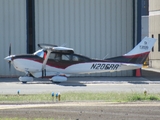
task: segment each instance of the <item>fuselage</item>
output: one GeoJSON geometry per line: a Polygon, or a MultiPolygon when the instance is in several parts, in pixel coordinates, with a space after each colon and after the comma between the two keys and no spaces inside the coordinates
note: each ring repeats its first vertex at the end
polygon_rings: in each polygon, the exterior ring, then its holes
{"type": "MultiPolygon", "coordinates": [[[[109,60],[99,60],[91,59],[87,57],[80,55],[72,53],[73,54],[64,53],[60,53],[52,52],[46,64],[45,69],[45,76],[48,77],[46,76],[62,75],[69,76],[73,74],[95,73],[107,72],[111,72],[125,70],[135,69],[141,67],[141,65],[136,65],[136,67],[133,63],[133,66],[124,66],[124,63],[111,61],[109,60]],[[60,58],[55,58],[58,57],[60,58]]],[[[43,52],[43,56],[41,52],[41,54],[21,55],[17,55],[12,58],[12,63],[16,70],[23,72],[27,72],[27,71],[33,75],[35,77],[42,77],[42,67],[45,55],[43,52]]]]}

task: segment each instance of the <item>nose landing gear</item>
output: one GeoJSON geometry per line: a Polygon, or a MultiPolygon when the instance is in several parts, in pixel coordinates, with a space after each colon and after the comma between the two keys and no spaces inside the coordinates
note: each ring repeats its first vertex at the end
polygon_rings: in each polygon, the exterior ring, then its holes
{"type": "Polygon", "coordinates": [[[21,76],[19,77],[19,81],[20,81],[25,84],[25,83],[30,82],[34,81],[33,80],[33,77],[27,76],[21,76]]]}
{"type": "Polygon", "coordinates": [[[28,73],[24,76],[20,76],[19,78],[19,82],[20,81],[25,84],[25,83],[30,82],[34,81],[33,80],[33,77],[31,77],[29,72],[26,72],[28,73]]]}

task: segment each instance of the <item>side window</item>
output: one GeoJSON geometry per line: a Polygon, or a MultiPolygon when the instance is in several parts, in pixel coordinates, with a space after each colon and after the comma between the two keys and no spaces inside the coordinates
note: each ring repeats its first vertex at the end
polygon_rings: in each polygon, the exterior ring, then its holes
{"type": "Polygon", "coordinates": [[[58,60],[58,61],[62,59],[62,55],[59,53],[55,53],[55,55],[54,60],[58,60]]]}
{"type": "Polygon", "coordinates": [[[50,53],[49,58],[49,59],[56,60],[61,60],[61,57],[62,55],[58,53],[50,53]]]}
{"type": "Polygon", "coordinates": [[[79,60],[78,56],[73,56],[72,59],[74,61],[79,61],[79,60]]]}
{"type": "Polygon", "coordinates": [[[50,53],[49,58],[50,59],[54,59],[55,57],[55,53],[50,53]]]}
{"type": "Polygon", "coordinates": [[[64,54],[62,56],[62,60],[69,61],[70,61],[70,55],[64,54]]]}
{"type": "Polygon", "coordinates": [[[89,59],[82,56],[77,55],[73,55],[72,57],[72,61],[85,62],[89,61],[89,59]]]}
{"type": "Polygon", "coordinates": [[[42,58],[44,57],[44,52],[41,48],[41,50],[39,50],[34,53],[33,54],[38,56],[42,58]]]}

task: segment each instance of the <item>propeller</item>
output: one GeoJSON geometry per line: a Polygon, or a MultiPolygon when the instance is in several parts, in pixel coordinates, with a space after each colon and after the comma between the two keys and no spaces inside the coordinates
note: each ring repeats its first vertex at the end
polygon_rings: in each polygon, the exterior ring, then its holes
{"type": "MultiPolygon", "coordinates": [[[[9,57],[11,54],[11,45],[10,43],[9,50],[9,57]]],[[[11,70],[11,61],[7,62],[9,63],[9,70],[11,70]]]]}

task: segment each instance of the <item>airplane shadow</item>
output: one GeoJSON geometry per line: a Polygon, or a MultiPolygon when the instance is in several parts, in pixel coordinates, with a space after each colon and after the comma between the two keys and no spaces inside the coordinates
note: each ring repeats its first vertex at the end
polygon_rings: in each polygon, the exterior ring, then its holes
{"type": "Polygon", "coordinates": [[[128,81],[128,83],[135,84],[150,84],[148,82],[142,81],[128,81]]]}
{"type": "MultiPolygon", "coordinates": [[[[51,81],[47,79],[43,79],[39,78],[40,79],[34,79],[34,81],[33,82],[29,82],[25,84],[50,84],[64,86],[75,86],[73,87],[80,86],[86,86],[86,84],[82,83],[79,82],[81,81],[73,81],[69,80],[65,82],[57,83],[51,81]]],[[[0,78],[0,83],[5,82],[6,83],[10,83],[17,82],[19,84],[23,84],[25,83],[21,83],[18,79],[19,78],[0,78]]]]}
{"type": "Polygon", "coordinates": [[[71,81],[69,80],[65,82],[59,82],[61,83],[57,82],[53,82],[47,79],[36,79],[32,82],[25,83],[28,84],[50,84],[62,86],[71,86],[75,87],[79,86],[77,87],[82,86],[86,86],[86,84],[82,83],[81,83],[78,81],[71,81]]]}
{"type": "MultiPolygon", "coordinates": [[[[155,77],[150,76],[146,76],[146,74],[143,74],[143,77],[137,77],[139,78],[135,77],[73,77],[67,78],[69,79],[65,82],[58,83],[54,83],[48,79],[46,78],[34,78],[34,81],[33,82],[29,82],[26,84],[50,84],[62,86],[71,86],[75,87],[82,86],[87,86],[87,84],[114,84],[116,83],[123,84],[121,83],[126,82],[132,84],[149,84],[150,82],[151,80],[151,82],[156,81],[160,81],[159,77],[156,77],[156,80],[155,77]]],[[[20,82],[19,83],[18,77],[13,77],[8,78],[0,78],[0,83],[4,82],[7,83],[13,83],[13,82],[17,84],[24,84],[20,82]]]]}
{"type": "MultiPolygon", "coordinates": [[[[69,86],[76,87],[85,86],[87,85],[79,82],[66,82],[58,83],[54,83],[50,81],[44,81],[38,82],[40,81],[36,81],[32,82],[25,83],[27,84],[50,84],[62,86],[69,86]]],[[[22,84],[23,84],[23,83],[22,82],[22,84]]]]}
{"type": "MultiPolygon", "coordinates": [[[[80,86],[84,86],[82,87],[86,86],[86,84],[78,82],[79,81],[73,81],[75,82],[71,81],[66,81],[68,82],[63,82],[58,84],[58,85],[65,86],[71,86],[75,87],[80,86]]],[[[56,82],[56,84],[57,84],[57,83],[56,82]]]]}
{"type": "MultiPolygon", "coordinates": [[[[79,82],[81,81],[75,81],[69,80],[65,82],[57,83],[53,82],[48,79],[44,78],[45,79],[39,78],[37,79],[36,77],[33,82],[29,82],[25,84],[50,84],[64,86],[75,86],[73,87],[82,86],[86,86],[86,84],[82,83],[79,82]]],[[[6,83],[10,83],[17,82],[19,85],[19,83],[24,84],[22,83],[17,79],[19,78],[14,78],[16,77],[12,78],[0,78],[0,83],[5,82],[6,83]]]]}

